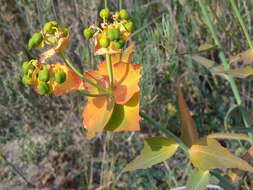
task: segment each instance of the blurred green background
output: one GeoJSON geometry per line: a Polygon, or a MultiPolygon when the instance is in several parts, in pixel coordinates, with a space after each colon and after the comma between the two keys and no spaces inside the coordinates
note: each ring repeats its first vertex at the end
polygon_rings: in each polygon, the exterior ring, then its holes
{"type": "MultiPolygon", "coordinates": [[[[78,92],[59,97],[38,95],[30,88],[23,85],[21,81],[21,66],[23,62],[33,58],[38,58],[39,50],[28,51],[27,43],[32,34],[39,31],[47,21],[55,20],[62,26],[69,28],[71,35],[71,43],[67,53],[78,68],[83,71],[95,68],[101,58],[93,56],[93,45],[82,37],[82,30],[91,24],[99,22],[98,11],[104,7],[104,1],[98,0],[0,0],[0,137],[0,149],[5,159],[0,160],[0,189],[6,190],[29,189],[25,180],[35,185],[30,189],[78,189],[82,190],[107,189],[117,189],[164,190],[185,185],[192,167],[183,153],[179,152],[171,159],[150,169],[131,172],[121,174],[120,172],[125,165],[138,154],[142,147],[144,138],[160,134],[151,125],[141,121],[141,132],[132,133],[128,132],[112,134],[110,142],[106,141],[104,134],[89,141],[84,138],[85,131],[83,128],[81,115],[86,99],[78,92]]],[[[136,32],[132,39],[136,42],[136,51],[133,58],[134,62],[143,65],[141,86],[142,98],[141,109],[179,136],[179,115],[177,109],[177,96],[176,92],[179,85],[183,87],[185,96],[197,125],[201,137],[212,132],[224,132],[224,120],[229,109],[235,104],[229,85],[224,79],[214,76],[202,66],[192,60],[193,53],[209,58],[220,64],[217,49],[200,53],[196,53],[201,45],[213,43],[202,16],[196,0],[125,0],[122,5],[130,12],[136,27],[136,32]]],[[[227,1],[207,1],[211,19],[217,25],[227,58],[248,48],[247,45],[236,20],[227,1]]],[[[250,111],[252,107],[252,79],[248,79],[237,81],[245,107],[250,111]]],[[[253,2],[240,0],[238,4],[250,32],[252,35],[253,2]]],[[[238,141],[222,143],[238,155],[242,155],[247,149],[249,145],[238,141]]],[[[247,175],[234,186],[240,189],[253,189],[252,176],[247,175]]],[[[228,126],[241,127],[241,119],[236,112],[227,119],[228,126]]],[[[108,0],[108,7],[113,11],[117,11],[120,3],[116,0],[108,0]]],[[[212,183],[218,183],[218,179],[212,179],[212,183]]],[[[222,174],[228,174],[225,169],[222,174]]]]}

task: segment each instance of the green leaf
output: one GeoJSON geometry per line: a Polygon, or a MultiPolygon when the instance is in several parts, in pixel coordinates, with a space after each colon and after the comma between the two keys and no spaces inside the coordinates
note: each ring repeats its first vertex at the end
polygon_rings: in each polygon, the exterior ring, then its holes
{"type": "Polygon", "coordinates": [[[181,130],[181,138],[184,143],[189,147],[190,147],[197,142],[198,138],[198,136],[196,128],[195,123],[190,114],[189,108],[188,107],[184,99],[183,94],[181,88],[179,88],[178,91],[178,100],[179,108],[181,116],[181,121],[182,125],[181,130]]]}
{"type": "Polygon", "coordinates": [[[240,158],[237,157],[231,154],[228,150],[223,147],[214,139],[205,137],[205,138],[200,139],[200,141],[196,144],[191,147],[189,151],[190,157],[190,159],[193,165],[197,168],[204,171],[213,169],[218,168],[236,168],[247,171],[253,172],[253,167],[252,167],[246,162],[240,158]]]}
{"type": "Polygon", "coordinates": [[[209,171],[201,171],[195,170],[197,171],[194,171],[190,174],[189,179],[187,183],[187,185],[186,190],[202,190],[206,189],[209,182],[210,176],[209,171]]]}
{"type": "Polygon", "coordinates": [[[176,151],[178,147],[178,144],[171,140],[163,137],[154,137],[146,139],[145,138],[144,147],[144,148],[139,156],[128,164],[124,169],[123,172],[130,171],[138,169],[145,169],[150,167],[153,165],[164,161],[171,157],[176,151]]]}

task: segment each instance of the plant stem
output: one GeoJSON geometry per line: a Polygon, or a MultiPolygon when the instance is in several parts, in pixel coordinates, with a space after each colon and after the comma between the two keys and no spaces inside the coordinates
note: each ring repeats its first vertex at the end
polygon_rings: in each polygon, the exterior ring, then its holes
{"type": "Polygon", "coordinates": [[[113,87],[113,71],[112,66],[111,55],[110,54],[106,54],[106,61],[108,73],[109,77],[110,87],[111,91],[113,87]]]}
{"type": "Polygon", "coordinates": [[[119,0],[119,10],[121,10],[123,6],[122,5],[122,0],[119,0]]]}
{"type": "Polygon", "coordinates": [[[84,96],[93,97],[98,97],[111,95],[108,93],[94,94],[92,94],[86,91],[81,91],[81,92],[84,96]]]}
{"type": "Polygon", "coordinates": [[[253,44],[250,38],[250,36],[247,29],[245,24],[239,11],[239,10],[236,5],[235,0],[230,0],[230,2],[232,6],[234,12],[241,26],[247,41],[250,48],[251,49],[253,49],[253,44]]]}
{"type": "MultiPolygon", "coordinates": [[[[211,21],[207,11],[206,5],[204,0],[199,0],[199,5],[201,9],[203,15],[207,22],[207,25],[211,33],[213,40],[214,38],[215,43],[219,49],[219,56],[223,64],[223,66],[225,70],[229,70],[230,68],[229,64],[226,59],[225,56],[222,45],[221,44],[218,38],[218,35],[216,30],[214,26],[211,21]]],[[[229,77],[227,77],[233,92],[237,104],[240,105],[242,104],[241,98],[238,90],[233,77],[227,76],[229,77]]],[[[246,128],[250,128],[250,126],[245,115],[241,111],[243,119],[244,124],[246,128]]],[[[253,135],[252,133],[248,133],[249,136],[251,140],[252,145],[253,143],[253,135]]]]}
{"type": "Polygon", "coordinates": [[[107,7],[108,3],[107,5],[107,0],[104,0],[104,4],[106,9],[108,6],[107,7]]]}
{"type": "Polygon", "coordinates": [[[109,91],[105,88],[99,85],[98,85],[88,78],[83,75],[83,74],[79,72],[77,68],[73,65],[69,58],[63,53],[60,54],[60,55],[64,60],[69,67],[81,78],[88,83],[92,85],[98,89],[99,89],[105,92],[107,92],[109,91]]]}
{"type": "Polygon", "coordinates": [[[189,154],[188,151],[188,147],[183,143],[181,139],[174,135],[173,133],[166,129],[166,128],[156,121],[143,112],[140,112],[140,115],[142,118],[150,123],[158,129],[169,138],[173,140],[184,150],[187,155],[189,154]]]}

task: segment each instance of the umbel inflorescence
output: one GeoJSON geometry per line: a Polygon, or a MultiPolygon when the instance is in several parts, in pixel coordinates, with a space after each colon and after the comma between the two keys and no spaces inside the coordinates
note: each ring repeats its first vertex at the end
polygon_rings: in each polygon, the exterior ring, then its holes
{"type": "Polygon", "coordinates": [[[39,55],[39,59],[34,59],[24,62],[22,66],[23,76],[22,80],[24,84],[32,86],[39,94],[46,95],[53,94],[57,96],[71,92],[77,91],[82,91],[88,100],[83,112],[83,123],[87,131],[87,137],[91,138],[104,130],[115,131],[132,131],[139,130],[139,122],[140,118],[139,113],[140,92],[139,85],[141,65],[132,63],[131,58],[134,48],[133,42],[129,42],[134,28],[134,24],[130,19],[129,13],[124,9],[111,15],[109,9],[104,9],[99,12],[102,19],[100,26],[92,25],[83,30],[83,34],[86,39],[92,40],[95,44],[94,55],[105,55],[105,60],[100,63],[97,70],[87,71],[82,73],[78,70],[67,56],[65,52],[70,40],[70,33],[67,28],[60,27],[56,21],[51,21],[45,24],[41,31],[33,34],[28,44],[28,49],[50,47],[39,55]],[[49,63],[49,60],[55,56],[60,56],[65,63],[56,62],[49,63]]]}

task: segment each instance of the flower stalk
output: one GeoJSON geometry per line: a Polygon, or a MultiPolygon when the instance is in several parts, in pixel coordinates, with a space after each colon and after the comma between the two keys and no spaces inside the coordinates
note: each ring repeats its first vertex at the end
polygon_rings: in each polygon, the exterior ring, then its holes
{"type": "Polygon", "coordinates": [[[105,88],[101,86],[96,84],[91,80],[83,75],[83,74],[79,72],[77,68],[74,66],[70,60],[66,55],[67,54],[61,53],[60,55],[68,66],[82,79],[86,82],[92,85],[98,89],[99,89],[105,92],[107,92],[109,91],[105,88]]]}

